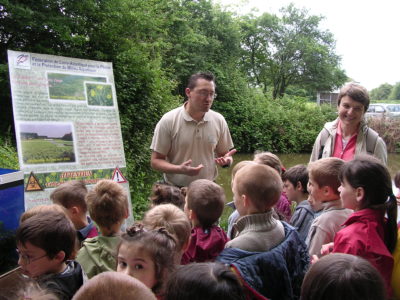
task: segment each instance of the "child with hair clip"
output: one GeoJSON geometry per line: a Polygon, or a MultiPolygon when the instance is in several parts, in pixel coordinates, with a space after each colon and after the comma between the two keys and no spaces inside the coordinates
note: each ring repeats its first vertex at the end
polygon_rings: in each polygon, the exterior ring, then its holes
{"type": "Polygon", "coordinates": [[[182,188],[178,188],[178,187],[165,184],[161,184],[155,183],[152,188],[152,193],[149,199],[151,202],[151,207],[162,204],[167,204],[169,203],[174,205],[183,210],[185,203],[185,194],[182,188]]]}
{"type": "Polygon", "coordinates": [[[118,248],[117,263],[117,271],[131,276],[139,280],[154,292],[158,297],[162,296],[164,288],[164,284],[168,276],[175,269],[174,259],[176,255],[176,243],[174,237],[164,228],[160,228],[153,230],[147,230],[140,224],[136,224],[126,230],[128,231],[121,236],[122,240],[118,248]]]}
{"type": "Polygon", "coordinates": [[[377,159],[368,155],[358,155],[355,159],[344,164],[339,174],[339,178],[341,182],[339,189],[341,199],[345,208],[353,209],[354,211],[344,224],[345,227],[336,233],[333,244],[331,243],[323,246],[321,253],[326,254],[330,249],[334,252],[351,254],[362,257],[369,261],[381,274],[385,282],[385,286],[389,297],[392,295],[391,286],[391,278],[393,267],[393,258],[392,253],[395,249],[397,237],[397,226],[396,222],[397,216],[396,198],[393,196],[391,178],[388,169],[377,159]]]}

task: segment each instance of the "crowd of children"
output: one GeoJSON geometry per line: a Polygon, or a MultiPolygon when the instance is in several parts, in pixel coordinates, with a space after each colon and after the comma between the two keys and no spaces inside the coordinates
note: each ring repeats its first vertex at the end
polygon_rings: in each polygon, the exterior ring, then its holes
{"type": "MultiPolygon", "coordinates": [[[[124,223],[129,214],[128,197],[121,185],[110,180],[100,180],[89,192],[81,181],[72,181],[62,184],[53,191],[51,198],[54,204],[35,207],[22,214],[16,236],[17,250],[22,274],[34,280],[19,291],[25,296],[14,299],[38,299],[35,295],[42,295],[43,299],[191,299],[301,299],[305,300],[328,299],[400,299],[400,249],[397,223],[397,207],[400,197],[393,194],[391,177],[386,167],[373,157],[362,155],[348,162],[335,158],[324,158],[307,165],[297,165],[285,170],[277,155],[266,152],[256,154],[253,161],[243,161],[236,164],[232,171],[233,212],[229,219],[228,234],[218,225],[226,202],[224,191],[220,185],[208,180],[195,180],[186,189],[160,184],[154,184],[148,210],[140,221],[124,230],[124,223]]],[[[400,188],[400,171],[393,180],[396,187],[400,188]]]]}

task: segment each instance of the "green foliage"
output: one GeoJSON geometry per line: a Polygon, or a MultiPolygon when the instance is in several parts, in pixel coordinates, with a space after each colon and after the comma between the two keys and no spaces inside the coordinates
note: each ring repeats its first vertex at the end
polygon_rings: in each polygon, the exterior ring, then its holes
{"type": "Polygon", "coordinates": [[[397,82],[393,87],[389,96],[388,99],[395,100],[400,100],[400,82],[397,82]]]}
{"type": "Polygon", "coordinates": [[[335,42],[332,34],[328,31],[322,31],[318,27],[322,17],[309,15],[307,10],[295,8],[291,3],[288,7],[281,9],[282,17],[266,13],[259,17],[249,16],[242,17],[243,45],[243,67],[256,86],[262,86],[265,93],[271,87],[273,98],[282,97],[289,85],[298,85],[311,91],[324,90],[331,90],[343,84],[347,78],[344,71],[340,69],[340,57],[334,53],[335,42]]]}
{"type": "Polygon", "coordinates": [[[272,97],[267,98],[260,94],[255,94],[250,101],[237,102],[230,104],[230,111],[225,115],[231,131],[235,145],[239,152],[251,153],[257,150],[264,150],[279,153],[287,153],[310,152],[315,139],[325,122],[335,119],[336,115],[334,109],[329,106],[317,106],[308,102],[304,98],[284,96],[286,97],[273,101],[272,97]]]}
{"type": "Polygon", "coordinates": [[[390,95],[393,88],[393,86],[387,83],[383,83],[385,84],[382,84],[378,87],[370,91],[370,99],[373,100],[385,100],[389,99],[389,95],[390,95]]]}
{"type": "Polygon", "coordinates": [[[11,140],[10,133],[8,136],[4,136],[4,137],[0,136],[0,167],[3,168],[10,169],[19,170],[18,156],[17,153],[16,148],[12,145],[11,140]]]}
{"type": "Polygon", "coordinates": [[[45,139],[33,139],[29,140],[21,140],[23,156],[24,163],[29,164],[57,163],[75,162],[75,156],[72,141],[64,141],[60,139],[47,140],[45,139]]]}

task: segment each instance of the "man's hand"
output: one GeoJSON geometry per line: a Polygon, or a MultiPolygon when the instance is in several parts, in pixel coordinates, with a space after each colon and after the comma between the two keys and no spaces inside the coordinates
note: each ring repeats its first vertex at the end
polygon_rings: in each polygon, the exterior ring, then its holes
{"type": "Polygon", "coordinates": [[[220,166],[228,166],[232,164],[233,160],[232,155],[234,155],[237,151],[236,149],[232,149],[223,156],[216,158],[215,159],[215,163],[219,165],[220,166]]]}
{"type": "Polygon", "coordinates": [[[192,167],[191,164],[192,164],[192,160],[190,158],[189,160],[181,164],[180,167],[181,172],[179,173],[184,174],[190,176],[195,176],[199,174],[201,170],[204,166],[201,164],[196,167],[192,167]]]}

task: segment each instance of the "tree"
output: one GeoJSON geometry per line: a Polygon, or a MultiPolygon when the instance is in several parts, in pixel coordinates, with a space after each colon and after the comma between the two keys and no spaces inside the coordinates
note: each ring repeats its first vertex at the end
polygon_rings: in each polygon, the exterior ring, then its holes
{"type": "Polygon", "coordinates": [[[265,93],[271,86],[273,98],[282,97],[289,85],[296,85],[311,90],[330,90],[341,86],[347,78],[344,72],[340,67],[340,57],[335,54],[335,42],[332,35],[329,31],[321,31],[318,27],[322,17],[309,15],[306,9],[298,10],[291,3],[288,7],[281,9],[282,17],[266,13],[257,18],[250,16],[244,17],[242,23],[243,36],[242,47],[244,51],[243,67],[256,86],[261,86],[265,93]]]}
{"type": "Polygon", "coordinates": [[[370,98],[374,100],[385,100],[389,99],[389,96],[393,88],[393,86],[387,83],[385,83],[379,86],[379,87],[372,90],[371,90],[370,94],[370,98]]]}
{"type": "Polygon", "coordinates": [[[400,82],[397,82],[393,87],[389,96],[388,99],[395,100],[400,100],[400,82]]]}

